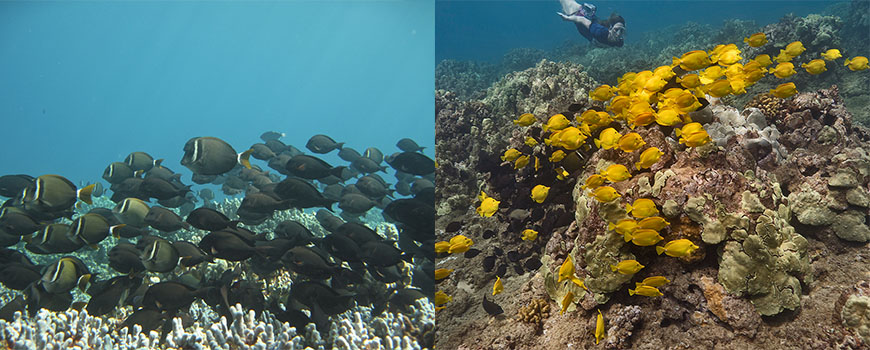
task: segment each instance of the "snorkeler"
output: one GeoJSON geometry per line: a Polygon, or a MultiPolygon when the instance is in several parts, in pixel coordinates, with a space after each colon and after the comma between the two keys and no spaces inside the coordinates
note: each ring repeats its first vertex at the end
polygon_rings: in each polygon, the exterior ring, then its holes
{"type": "Polygon", "coordinates": [[[574,22],[578,32],[590,41],[599,43],[604,45],[622,47],[625,31],[625,22],[622,17],[613,13],[607,21],[599,22],[595,16],[596,6],[588,3],[579,4],[574,0],[560,0],[564,12],[556,12],[564,20],[574,22]]]}

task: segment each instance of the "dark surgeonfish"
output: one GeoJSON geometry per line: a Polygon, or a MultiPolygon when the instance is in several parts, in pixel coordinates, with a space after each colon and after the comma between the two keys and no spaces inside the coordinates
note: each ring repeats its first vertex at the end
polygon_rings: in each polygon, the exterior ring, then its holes
{"type": "Polygon", "coordinates": [[[101,215],[94,213],[88,213],[80,216],[74,220],[70,226],[68,234],[72,237],[93,248],[110,234],[111,227],[108,221],[101,215]]]}
{"type": "Polygon", "coordinates": [[[258,253],[258,249],[254,247],[237,235],[233,233],[225,231],[214,231],[202,238],[198,245],[203,251],[217,258],[232,261],[240,261],[245,260],[258,253]]]}
{"type": "Polygon", "coordinates": [[[383,153],[378,149],[374,147],[369,147],[364,151],[363,156],[364,157],[369,159],[373,161],[377,164],[380,164],[384,159],[383,153]]]}
{"type": "Polygon", "coordinates": [[[324,209],[320,209],[315,213],[315,217],[320,225],[325,229],[330,232],[334,232],[340,226],[345,223],[344,220],[336,216],[329,211],[324,209]]]}
{"type": "Polygon", "coordinates": [[[146,171],[150,170],[153,166],[158,165],[158,166],[162,163],[163,159],[154,160],[152,156],[144,152],[132,152],[125,158],[125,162],[132,170],[137,171],[141,170],[146,171]]]}
{"type": "Polygon", "coordinates": [[[267,131],[260,135],[260,139],[266,142],[273,140],[277,140],[280,138],[285,136],[285,134],[284,133],[280,133],[273,131],[267,131]]]}
{"type": "Polygon", "coordinates": [[[135,246],[129,243],[125,243],[121,242],[109,250],[108,254],[109,266],[120,273],[127,274],[144,271],[145,268],[140,257],[141,253],[135,246]]]}
{"type": "Polygon", "coordinates": [[[174,241],[172,244],[181,258],[179,262],[182,266],[191,267],[204,262],[213,262],[213,258],[205,253],[195,244],[185,241],[174,241]]]}
{"type": "Polygon", "coordinates": [[[386,172],[386,167],[381,165],[373,160],[366,157],[361,157],[354,160],[351,164],[351,168],[352,168],[362,173],[374,173],[378,171],[386,172]]]}
{"type": "Polygon", "coordinates": [[[278,224],[274,230],[275,236],[281,238],[286,238],[294,242],[293,246],[300,245],[304,245],[313,241],[315,237],[307,227],[296,221],[290,220],[285,220],[278,224]]]}
{"type": "Polygon", "coordinates": [[[0,229],[1,229],[10,234],[22,236],[24,235],[31,234],[41,228],[43,225],[32,217],[25,211],[15,207],[5,207],[0,212],[0,229]]]}
{"type": "Polygon", "coordinates": [[[47,212],[53,212],[71,208],[75,203],[79,199],[88,204],[92,204],[91,195],[95,185],[89,185],[79,190],[70,180],[58,175],[43,175],[36,178],[31,185],[24,189],[22,201],[26,209],[47,212]]]}
{"type": "Polygon", "coordinates": [[[205,294],[206,290],[197,290],[178,282],[168,281],[154,284],[149,287],[144,295],[142,303],[143,308],[162,311],[178,310],[190,305],[195,299],[201,295],[205,294]]]}
{"type": "Polygon", "coordinates": [[[39,267],[34,265],[16,262],[3,265],[0,269],[0,282],[7,288],[15,290],[22,290],[32,283],[39,280],[43,275],[39,272],[39,267]]]}
{"type": "Polygon", "coordinates": [[[397,142],[396,146],[401,150],[405,152],[421,152],[425,147],[420,146],[413,140],[409,138],[403,138],[397,142]]]}
{"type": "Polygon", "coordinates": [[[344,212],[355,215],[362,215],[375,206],[376,203],[364,195],[353,193],[347,193],[340,198],[339,207],[344,212]]]}
{"type": "Polygon", "coordinates": [[[338,156],[342,159],[348,162],[352,162],[358,158],[362,157],[362,156],[359,152],[354,149],[350,147],[344,147],[338,152],[338,156]]]}
{"type": "Polygon", "coordinates": [[[178,263],[180,258],[178,252],[171,242],[161,238],[155,237],[154,239],[142,253],[141,257],[142,263],[148,271],[165,273],[174,270],[178,263]]]}
{"type": "Polygon", "coordinates": [[[180,188],[168,181],[157,177],[146,177],[140,185],[139,190],[143,195],[160,200],[164,200],[179,196],[183,196],[188,192],[190,192],[190,186],[185,186],[180,188]]]}
{"type": "Polygon", "coordinates": [[[330,152],[336,149],[341,149],[344,144],[343,142],[339,143],[335,142],[332,138],[326,135],[318,134],[311,137],[306,144],[306,148],[317,154],[325,154],[330,152]]]}
{"type": "Polygon", "coordinates": [[[254,151],[250,149],[241,153],[237,153],[233,147],[221,139],[213,137],[196,137],[189,140],[184,147],[184,153],[181,164],[189,169],[196,174],[209,175],[219,175],[227,172],[231,170],[238,164],[250,169],[249,156],[254,151]]]}
{"type": "Polygon", "coordinates": [[[135,289],[141,284],[143,278],[124,275],[120,275],[104,281],[92,281],[85,291],[91,297],[87,304],[86,309],[89,315],[96,316],[101,316],[109,313],[117,306],[121,305],[130,290],[135,289]]]}
{"type": "Polygon", "coordinates": [[[257,143],[250,146],[253,151],[251,155],[253,158],[261,160],[268,160],[272,158],[276,157],[276,153],[269,148],[266,144],[261,143],[257,143]]]}
{"type": "Polygon", "coordinates": [[[223,214],[214,209],[202,207],[194,210],[187,216],[186,221],[188,223],[192,226],[199,229],[209,231],[217,231],[231,226],[235,226],[236,222],[232,221],[223,214]]]}
{"type": "Polygon", "coordinates": [[[326,198],[311,184],[305,181],[296,178],[288,177],[276,185],[274,192],[283,199],[289,201],[292,207],[301,208],[322,207],[332,211],[332,204],[337,201],[326,198]]]}
{"type": "Polygon", "coordinates": [[[387,195],[391,196],[393,191],[389,189],[388,185],[378,175],[367,175],[358,179],[355,185],[362,193],[371,198],[376,199],[382,198],[387,195]]]}
{"type": "Polygon", "coordinates": [[[8,175],[0,176],[0,196],[8,197],[12,198],[18,196],[27,187],[33,182],[34,178],[31,176],[23,174],[19,174],[15,175],[8,175]]]}
{"type": "Polygon", "coordinates": [[[149,208],[149,211],[144,218],[144,222],[153,228],[163,232],[174,232],[184,228],[189,228],[189,224],[185,222],[178,214],[168,209],[156,206],[149,208]]]}
{"type": "Polygon", "coordinates": [[[113,211],[120,221],[126,225],[141,228],[148,226],[144,219],[150,210],[150,208],[147,203],[140,199],[131,197],[125,199],[116,205],[113,211]]]}
{"type": "Polygon", "coordinates": [[[122,324],[118,326],[119,329],[126,328],[132,330],[132,327],[138,323],[144,332],[148,332],[156,330],[161,326],[168,317],[168,315],[157,310],[147,309],[143,308],[134,312],[127,317],[122,324]]]}
{"type": "Polygon", "coordinates": [[[315,247],[302,246],[298,246],[288,250],[282,257],[282,261],[293,271],[306,276],[312,279],[321,280],[325,280],[332,276],[338,269],[341,265],[330,262],[327,253],[315,247]]]}
{"type": "Polygon", "coordinates": [[[40,282],[46,292],[55,294],[68,292],[78,285],[82,286],[86,285],[91,276],[85,264],[78,258],[71,256],[64,256],[46,268],[40,282]]]}
{"type": "Polygon", "coordinates": [[[326,162],[316,157],[305,155],[298,155],[289,159],[286,164],[286,169],[293,175],[304,179],[313,180],[326,177],[330,175],[334,175],[338,176],[338,172],[342,168],[334,168],[326,162]]]}
{"type": "Polygon", "coordinates": [[[390,156],[386,160],[388,164],[395,169],[403,172],[415,175],[426,175],[435,172],[435,164],[432,159],[420,153],[414,152],[401,152],[390,156]]]}
{"type": "Polygon", "coordinates": [[[114,162],[109,164],[103,173],[102,178],[111,184],[116,184],[120,183],[126,179],[134,177],[135,172],[130,166],[125,163],[121,162],[114,162]]]}
{"type": "Polygon", "coordinates": [[[69,225],[63,224],[50,224],[40,230],[31,238],[24,237],[31,241],[25,245],[25,249],[34,253],[40,254],[71,253],[83,247],[84,243],[77,239],[71,238],[68,234],[70,230],[69,225]]]}

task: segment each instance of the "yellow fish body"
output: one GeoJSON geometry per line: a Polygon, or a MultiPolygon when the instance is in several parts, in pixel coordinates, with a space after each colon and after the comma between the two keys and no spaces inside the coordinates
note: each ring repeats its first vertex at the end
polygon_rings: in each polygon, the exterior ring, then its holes
{"type": "Polygon", "coordinates": [[[659,231],[670,224],[663,218],[659,216],[651,216],[643,219],[637,223],[637,227],[641,229],[649,229],[659,231]]]}
{"type": "Polygon", "coordinates": [[[607,85],[601,85],[592,91],[589,95],[591,99],[602,101],[606,101],[610,99],[615,95],[614,90],[611,86],[607,85]]]}
{"type": "Polygon", "coordinates": [[[438,290],[435,294],[434,303],[436,306],[440,306],[445,304],[448,302],[452,301],[452,297],[447,295],[447,294],[440,290],[438,290]]]}
{"type": "Polygon", "coordinates": [[[868,58],[863,56],[857,56],[850,59],[847,58],[844,63],[844,66],[847,66],[850,70],[855,71],[859,71],[864,70],[868,68],[868,58]]]}
{"type": "Polygon", "coordinates": [[[640,219],[652,216],[658,215],[659,211],[656,206],[654,202],[650,199],[644,198],[639,198],[634,201],[633,204],[626,205],[626,212],[631,214],[634,217],[640,219]]]}
{"type": "Polygon", "coordinates": [[[821,59],[815,59],[807,63],[802,64],[801,67],[805,68],[808,73],[812,75],[816,75],[826,71],[825,61],[821,59]]]}
{"type": "Polygon", "coordinates": [[[575,150],[584,144],[587,137],[581,130],[572,126],[563,129],[552,135],[550,145],[557,147],[561,147],[570,150],[575,150]]]}
{"type": "Polygon", "coordinates": [[[571,255],[568,255],[563,263],[560,267],[558,275],[559,277],[557,282],[561,282],[566,279],[569,280],[575,278],[574,273],[575,269],[574,268],[574,264],[571,255]]]}
{"type": "Polygon", "coordinates": [[[562,114],[557,114],[550,117],[547,123],[543,125],[543,131],[557,131],[568,127],[570,123],[568,119],[562,114]]]}
{"type": "Polygon", "coordinates": [[[620,164],[613,164],[606,169],[601,172],[601,175],[605,177],[610,182],[614,183],[626,180],[632,177],[631,175],[626,167],[620,164]]]}
{"type": "Polygon", "coordinates": [[[531,136],[527,136],[524,142],[524,143],[529,146],[532,147],[536,146],[538,143],[538,141],[532,137],[531,136]]]}
{"type": "Polygon", "coordinates": [[[506,150],[501,158],[504,161],[513,162],[523,154],[521,152],[513,148],[506,150]]]}
{"type": "Polygon", "coordinates": [[[637,287],[644,285],[654,287],[659,287],[666,284],[670,282],[669,280],[662,276],[654,276],[646,278],[641,282],[636,283],[636,287],[637,287]]]}
{"type": "Polygon", "coordinates": [[[792,96],[797,93],[796,85],[792,82],[788,82],[790,83],[781,84],[774,89],[771,89],[769,92],[776,97],[781,98],[787,98],[792,96]]]}
{"type": "Polygon", "coordinates": [[[704,92],[714,97],[718,98],[723,97],[732,93],[733,91],[730,80],[725,79],[721,79],[713,82],[709,84],[702,86],[704,92]]]}
{"type": "Polygon", "coordinates": [[[469,244],[469,242],[461,242],[457,243],[451,243],[450,247],[449,247],[447,252],[450,254],[459,253],[463,253],[469,250],[472,244],[469,244]]]}
{"type": "Polygon", "coordinates": [[[635,163],[637,170],[648,168],[660,160],[661,156],[665,154],[656,147],[650,147],[642,152],[640,156],[639,161],[635,163]]]}
{"type": "Polygon", "coordinates": [[[556,150],[550,155],[549,160],[549,161],[554,163],[560,161],[564,159],[566,155],[564,151],[560,150],[556,150]]]}
{"type": "Polygon", "coordinates": [[[608,128],[601,131],[598,138],[594,140],[595,146],[601,148],[606,149],[610,149],[614,148],[618,146],[617,142],[622,135],[617,131],[613,128],[608,128]]]}
{"type": "Polygon", "coordinates": [[[600,340],[604,338],[605,334],[605,329],[603,315],[602,315],[600,310],[598,310],[598,315],[596,321],[596,326],[595,333],[594,335],[596,340],[596,344],[597,344],[601,341],[600,340]]]}
{"type": "Polygon", "coordinates": [[[788,55],[792,57],[795,57],[799,55],[806,50],[802,43],[799,41],[794,41],[786,46],[784,52],[788,55]]]}
{"type": "Polygon", "coordinates": [[[682,86],[688,89],[692,89],[697,87],[701,85],[700,76],[699,78],[698,74],[687,74],[681,77],[677,77],[677,82],[682,86]]]}
{"type": "Polygon", "coordinates": [[[637,221],[630,219],[622,219],[615,224],[613,223],[608,223],[608,229],[616,231],[619,234],[624,236],[633,232],[637,229],[638,225],[637,221]]]}
{"type": "Polygon", "coordinates": [[[663,294],[655,287],[644,285],[642,285],[633,290],[629,288],[629,295],[631,296],[635,295],[639,295],[651,297],[663,296],[663,294]]]}
{"type": "Polygon", "coordinates": [[[525,167],[529,164],[531,158],[527,155],[523,155],[519,157],[514,161],[514,169],[521,169],[525,167]]]}
{"type": "Polygon", "coordinates": [[[436,253],[447,253],[451,245],[450,242],[444,241],[440,241],[435,243],[434,248],[436,253]]]}
{"type": "Polygon", "coordinates": [[[504,288],[502,283],[500,277],[497,277],[497,280],[494,282],[492,296],[493,294],[493,296],[502,292],[504,288]]]}
{"type": "Polygon", "coordinates": [[[646,144],[645,142],[639,134],[634,132],[632,132],[622,136],[619,140],[618,143],[619,148],[625,152],[631,152],[641,148],[646,144]]]}
{"type": "Polygon", "coordinates": [[[531,113],[526,113],[521,115],[518,119],[514,120],[514,124],[521,126],[529,126],[535,123],[537,121],[536,120],[535,116],[531,113]]]}
{"type": "Polygon", "coordinates": [[[521,239],[525,241],[531,241],[536,239],[538,234],[538,232],[534,230],[530,229],[524,229],[526,230],[522,231],[522,235],[521,239]]]}
{"type": "Polygon", "coordinates": [[[543,203],[543,201],[547,198],[550,187],[545,186],[539,184],[534,187],[531,192],[531,197],[535,202],[539,203],[543,203]]]}
{"type": "Polygon", "coordinates": [[[582,188],[580,189],[591,189],[589,190],[595,189],[601,186],[605,183],[605,178],[602,176],[598,174],[593,174],[586,180],[584,185],[580,187],[582,188]]]}
{"type": "Polygon", "coordinates": [[[770,56],[766,54],[762,54],[755,57],[753,60],[754,61],[761,65],[761,67],[765,67],[770,66],[773,62],[770,57],[770,56]]]}
{"type": "Polygon", "coordinates": [[[669,256],[674,257],[684,257],[690,255],[699,248],[699,247],[689,240],[687,239],[679,239],[677,240],[670,241],[663,246],[665,247],[659,246],[656,247],[657,254],[662,255],[660,254],[664,253],[669,256]]]}
{"type": "Polygon", "coordinates": [[[561,302],[561,306],[560,315],[564,313],[573,301],[574,297],[573,293],[569,291],[563,298],[561,302]]]}
{"type": "Polygon", "coordinates": [[[663,126],[672,126],[677,124],[681,122],[682,120],[681,114],[675,109],[667,108],[669,109],[663,109],[659,111],[655,118],[656,123],[663,126]]]}
{"type": "Polygon", "coordinates": [[[657,117],[655,113],[650,111],[644,112],[639,114],[630,116],[629,120],[628,120],[630,128],[633,129],[639,126],[646,126],[656,121],[657,117]]]}
{"type": "Polygon", "coordinates": [[[624,260],[615,265],[610,265],[612,271],[621,273],[619,274],[631,275],[636,273],[645,267],[635,260],[624,260]]]}
{"type": "Polygon", "coordinates": [[[434,271],[434,274],[435,280],[441,280],[447,277],[454,271],[453,269],[449,269],[439,268],[434,271]]]}
{"type": "Polygon", "coordinates": [[[612,187],[608,186],[600,186],[593,191],[592,196],[596,198],[600,202],[610,202],[622,196],[612,187]]]}
{"type": "Polygon", "coordinates": [[[480,206],[476,210],[478,214],[482,217],[490,217],[497,211],[500,202],[486,195],[485,192],[481,191],[481,195],[478,197],[481,202],[480,206]]]}
{"type": "Polygon", "coordinates": [[[717,79],[725,74],[726,70],[719,66],[711,66],[699,74],[699,81],[703,84],[709,84],[713,82],[717,79]]]}
{"type": "Polygon", "coordinates": [[[768,42],[766,35],[760,32],[758,33],[753,34],[749,37],[744,38],[744,42],[745,42],[751,47],[758,47],[762,46],[768,42]]]}
{"type": "Polygon", "coordinates": [[[776,56],[774,58],[775,61],[779,63],[783,63],[790,62],[794,57],[789,55],[784,51],[786,50],[780,50],[780,53],[776,56]]]}
{"type": "Polygon", "coordinates": [[[616,96],[610,103],[607,107],[607,110],[611,111],[617,115],[621,115],[627,110],[630,105],[631,101],[630,97],[626,96],[616,96]]]}
{"type": "Polygon", "coordinates": [[[682,128],[675,130],[676,135],[680,137],[679,143],[684,144],[688,147],[697,147],[705,144],[711,141],[711,139],[709,135],[700,123],[695,122],[684,125],[682,128]]]}
{"type": "Polygon", "coordinates": [[[837,49],[830,49],[825,52],[820,54],[825,60],[833,60],[842,57],[841,52],[837,49]]]}
{"type": "Polygon", "coordinates": [[[713,63],[707,53],[707,52],[700,50],[697,50],[684,53],[681,58],[674,57],[673,62],[675,65],[679,65],[683,69],[687,71],[691,71],[701,69],[709,66],[713,63]]]}
{"type": "Polygon", "coordinates": [[[654,245],[663,239],[663,237],[659,235],[657,231],[648,229],[638,229],[629,235],[626,235],[625,238],[628,239],[634,244],[638,246],[650,246],[654,245]]]}

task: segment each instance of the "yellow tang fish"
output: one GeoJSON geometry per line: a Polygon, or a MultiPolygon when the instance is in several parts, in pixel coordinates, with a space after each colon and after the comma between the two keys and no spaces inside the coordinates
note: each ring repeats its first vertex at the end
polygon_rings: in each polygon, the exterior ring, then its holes
{"type": "Polygon", "coordinates": [[[615,224],[611,223],[608,224],[608,229],[616,231],[618,234],[623,235],[630,234],[637,229],[638,225],[637,221],[632,219],[622,219],[615,224]]]}
{"type": "Polygon", "coordinates": [[[653,71],[653,75],[658,77],[667,81],[668,80],[676,75],[676,74],[677,73],[673,72],[673,67],[671,66],[661,66],[657,68],[653,71]]]}
{"type": "Polygon", "coordinates": [[[562,147],[569,150],[575,150],[584,144],[587,136],[583,134],[581,130],[572,126],[563,129],[552,135],[550,145],[557,147],[562,147]]]}
{"type": "Polygon", "coordinates": [[[560,315],[564,313],[573,301],[574,297],[573,293],[569,291],[563,298],[561,302],[561,306],[560,315]]]}
{"type": "Polygon", "coordinates": [[[610,182],[614,183],[626,180],[632,177],[631,175],[626,167],[620,164],[611,165],[600,173],[603,176],[610,182]]]}
{"type": "Polygon", "coordinates": [[[530,160],[530,158],[528,155],[524,155],[517,158],[514,163],[514,169],[521,169],[525,167],[529,164],[530,160]]]}
{"type": "Polygon", "coordinates": [[[677,77],[677,82],[682,86],[688,89],[692,89],[697,87],[701,85],[700,77],[696,74],[687,74],[681,77],[677,77]]]}
{"type": "Polygon", "coordinates": [[[727,79],[721,79],[713,82],[702,87],[705,92],[710,95],[717,98],[723,97],[732,93],[733,91],[731,84],[727,79]]]}
{"type": "Polygon", "coordinates": [[[448,269],[440,268],[435,270],[434,269],[434,274],[435,280],[441,280],[447,277],[455,270],[451,269],[448,269]]]}
{"type": "Polygon", "coordinates": [[[792,57],[795,57],[799,55],[806,50],[802,43],[799,41],[794,41],[786,46],[784,52],[788,55],[792,57]]]}
{"type": "Polygon", "coordinates": [[[530,229],[524,229],[526,230],[522,231],[522,235],[521,239],[525,241],[531,241],[536,239],[538,234],[538,232],[534,230],[530,229]]]}
{"type": "Polygon", "coordinates": [[[602,176],[598,174],[593,174],[586,180],[584,185],[581,186],[581,189],[587,189],[587,188],[591,190],[603,185],[605,182],[605,178],[602,176]]]}
{"type": "Polygon", "coordinates": [[[767,38],[765,34],[761,32],[753,34],[749,37],[744,38],[744,42],[745,42],[751,47],[758,47],[762,46],[768,42],[767,38]]]}
{"type": "Polygon", "coordinates": [[[480,206],[476,210],[478,214],[482,217],[490,217],[497,211],[500,202],[486,195],[485,192],[481,191],[481,195],[478,197],[481,201],[480,206]]]}
{"type": "Polygon", "coordinates": [[[653,276],[651,277],[645,278],[642,282],[638,282],[636,283],[636,287],[638,287],[644,285],[654,287],[659,287],[670,282],[668,279],[663,276],[653,276]]]}
{"type": "Polygon", "coordinates": [[[524,143],[529,146],[532,147],[536,146],[538,143],[538,141],[533,138],[534,137],[529,136],[525,139],[524,143]]]}
{"type": "Polygon", "coordinates": [[[790,62],[794,57],[787,54],[784,50],[780,50],[780,52],[777,56],[773,57],[776,62],[781,63],[790,62]]]}
{"type": "Polygon", "coordinates": [[[513,123],[520,126],[529,126],[535,123],[537,121],[536,120],[535,116],[531,113],[526,113],[521,115],[518,119],[514,120],[513,123]]]}
{"type": "Polygon", "coordinates": [[[547,198],[550,187],[545,186],[539,184],[534,187],[531,192],[531,197],[535,202],[539,203],[543,203],[546,198],[547,198]]]}
{"type": "Polygon", "coordinates": [[[624,236],[628,242],[629,238],[631,242],[638,246],[650,246],[654,245],[663,239],[658,233],[657,231],[648,229],[636,229],[632,234],[624,236]]]}
{"type": "Polygon", "coordinates": [[[563,114],[557,114],[550,117],[547,123],[543,125],[543,131],[547,131],[550,130],[555,131],[563,129],[569,126],[570,122],[563,114]]]}
{"type": "Polygon", "coordinates": [[[611,149],[617,147],[617,143],[619,139],[622,135],[617,131],[613,128],[608,128],[601,131],[598,138],[594,139],[594,142],[597,147],[605,149],[611,149]]]}
{"type": "Polygon", "coordinates": [[[657,254],[661,255],[663,252],[667,255],[673,257],[682,257],[690,255],[696,250],[700,248],[688,239],[679,239],[677,240],[670,241],[663,246],[665,247],[659,246],[656,247],[657,254]]]}
{"type": "Polygon", "coordinates": [[[781,84],[774,89],[772,89],[768,92],[779,98],[787,98],[792,96],[797,93],[796,85],[792,82],[788,82],[790,83],[781,84]]]}
{"type": "Polygon", "coordinates": [[[450,254],[459,253],[463,253],[469,250],[471,245],[466,242],[462,242],[458,243],[455,243],[450,245],[447,252],[450,254]]]}
{"type": "Polygon", "coordinates": [[[841,52],[837,49],[830,49],[825,52],[820,54],[825,60],[833,60],[842,57],[841,52]]]}
{"type": "Polygon", "coordinates": [[[631,130],[638,126],[645,126],[651,124],[656,121],[657,115],[652,112],[644,112],[629,118],[629,120],[630,126],[631,130]]]}
{"type": "Polygon", "coordinates": [[[689,134],[684,134],[679,141],[679,143],[684,144],[688,147],[698,147],[706,144],[710,142],[711,138],[705,130],[702,130],[697,132],[689,134]]]}
{"type": "Polygon", "coordinates": [[[756,58],[752,59],[763,67],[766,67],[772,64],[773,62],[770,57],[770,56],[766,54],[762,54],[755,57],[756,58]]]}
{"type": "Polygon", "coordinates": [[[657,231],[659,231],[670,224],[663,218],[659,216],[652,216],[643,219],[637,223],[637,227],[641,229],[651,229],[657,231]]]}
{"type": "Polygon", "coordinates": [[[435,293],[434,298],[434,303],[436,306],[440,306],[445,304],[448,302],[452,301],[452,297],[448,296],[447,294],[440,290],[439,290],[435,293]]]}
{"type": "Polygon", "coordinates": [[[440,241],[435,243],[434,248],[436,253],[444,253],[448,252],[450,246],[450,242],[444,241],[440,241]]]}
{"type": "Polygon", "coordinates": [[[574,264],[573,260],[569,254],[559,269],[559,277],[557,282],[561,282],[565,280],[569,280],[581,287],[586,288],[583,284],[574,274],[574,264]]]}
{"type": "Polygon", "coordinates": [[[603,315],[602,315],[600,310],[598,310],[598,315],[596,321],[596,327],[594,335],[596,340],[596,344],[598,344],[600,340],[604,338],[605,334],[605,329],[603,315]]]}
{"type": "Polygon", "coordinates": [[[636,294],[639,295],[651,297],[663,296],[663,294],[655,287],[644,285],[642,285],[633,290],[629,288],[629,295],[632,296],[636,294]]]}
{"type": "Polygon", "coordinates": [[[666,126],[672,126],[677,124],[682,121],[681,114],[677,110],[670,108],[660,110],[656,116],[655,120],[659,125],[666,126]]]}
{"type": "Polygon", "coordinates": [[[616,96],[610,103],[607,107],[607,110],[611,111],[618,115],[622,114],[630,105],[631,101],[630,97],[626,96],[616,96]]]}
{"type": "Polygon", "coordinates": [[[473,245],[473,240],[465,236],[460,234],[461,235],[456,235],[449,240],[450,245],[451,244],[460,244],[473,245]]]}
{"type": "Polygon", "coordinates": [[[612,187],[608,186],[600,186],[593,191],[592,196],[596,198],[600,202],[610,202],[622,196],[612,187]]]}
{"type": "Polygon", "coordinates": [[[658,215],[659,212],[655,204],[651,199],[643,198],[636,199],[632,204],[626,205],[626,212],[631,214],[634,218],[645,218],[651,216],[658,215]]]}
{"type": "Polygon", "coordinates": [[[736,45],[732,48],[727,48],[721,52],[718,56],[718,64],[727,66],[732,65],[736,63],[742,59],[740,55],[741,52],[738,48],[737,50],[736,45]]]}
{"type": "Polygon", "coordinates": [[[506,150],[501,158],[504,161],[512,162],[513,161],[520,157],[522,154],[521,152],[513,148],[506,150]]]}
{"type": "Polygon", "coordinates": [[[711,66],[699,74],[699,79],[702,84],[709,84],[713,82],[717,79],[725,74],[726,70],[719,66],[711,66]]]}
{"type": "Polygon", "coordinates": [[[808,73],[812,75],[816,75],[826,71],[825,61],[821,59],[815,59],[807,63],[802,64],[801,67],[805,68],[808,73]]]}
{"type": "Polygon", "coordinates": [[[554,163],[560,161],[564,159],[566,155],[564,151],[560,150],[557,150],[551,154],[549,158],[549,161],[554,163]]]}
{"type": "Polygon", "coordinates": [[[850,59],[847,58],[844,63],[844,66],[847,66],[850,70],[855,71],[859,71],[864,70],[868,68],[868,58],[863,56],[857,56],[850,59]]]}
{"type": "Polygon", "coordinates": [[[656,147],[650,147],[642,152],[640,156],[639,161],[635,163],[637,170],[639,170],[650,167],[657,162],[664,153],[656,147]]]}
{"type": "Polygon", "coordinates": [[[500,277],[497,276],[497,280],[494,282],[492,296],[496,295],[502,292],[504,288],[502,283],[500,277]]]}
{"type": "Polygon", "coordinates": [[[589,95],[591,99],[602,101],[606,101],[610,99],[615,95],[614,90],[611,86],[607,85],[601,85],[592,91],[589,95]]]}
{"type": "Polygon", "coordinates": [[[687,71],[691,71],[696,70],[710,66],[712,62],[710,58],[706,52],[702,50],[697,50],[684,53],[681,58],[673,57],[673,64],[678,65],[683,69],[687,71]]]}
{"type": "Polygon", "coordinates": [[[624,260],[615,265],[610,265],[611,270],[614,272],[619,272],[620,274],[631,275],[636,273],[645,267],[635,260],[624,260]]]}
{"type": "Polygon", "coordinates": [[[625,152],[630,152],[634,151],[643,147],[646,143],[638,133],[633,132],[622,136],[619,140],[618,143],[619,148],[625,152]]]}

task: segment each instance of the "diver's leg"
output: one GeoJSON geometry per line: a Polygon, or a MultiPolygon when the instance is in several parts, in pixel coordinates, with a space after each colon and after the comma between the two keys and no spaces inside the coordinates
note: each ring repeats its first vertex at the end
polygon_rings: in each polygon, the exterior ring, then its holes
{"type": "Polygon", "coordinates": [[[560,1],[562,8],[564,14],[570,16],[574,14],[581,9],[581,5],[579,4],[574,0],[560,0],[560,1]]]}
{"type": "Polygon", "coordinates": [[[590,28],[592,21],[584,17],[576,15],[573,16],[569,16],[568,20],[582,25],[586,27],[587,29],[590,28]]]}

